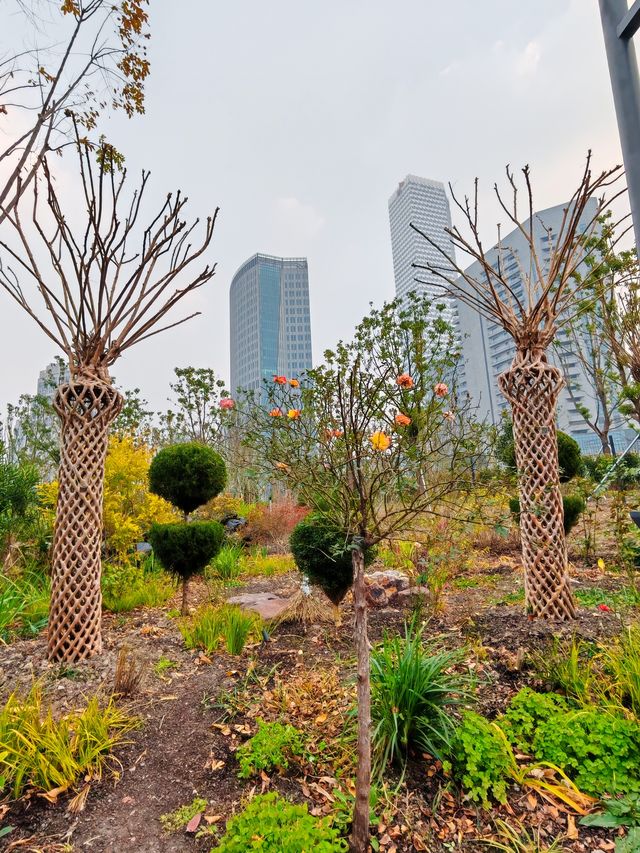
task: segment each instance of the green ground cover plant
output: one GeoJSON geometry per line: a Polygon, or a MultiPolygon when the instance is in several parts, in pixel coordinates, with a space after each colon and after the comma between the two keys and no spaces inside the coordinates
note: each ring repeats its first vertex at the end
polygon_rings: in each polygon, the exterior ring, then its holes
{"type": "Polygon", "coordinates": [[[47,574],[33,565],[14,578],[0,574],[0,640],[7,642],[18,636],[28,636],[36,634],[46,626],[48,616],[50,592],[50,583],[47,574]]]}
{"type": "Polygon", "coordinates": [[[206,799],[197,797],[190,803],[179,807],[172,812],[160,816],[160,821],[165,832],[170,833],[177,832],[184,829],[191,819],[196,815],[205,811],[208,804],[206,799]]]}
{"type": "Polygon", "coordinates": [[[443,764],[445,771],[450,772],[462,786],[471,800],[480,804],[485,808],[490,808],[492,800],[502,803],[506,802],[507,783],[513,763],[513,757],[507,741],[498,726],[475,712],[466,711],[463,715],[461,724],[456,731],[449,757],[443,764]]]}
{"type": "Polygon", "coordinates": [[[249,849],[265,853],[337,853],[348,850],[346,841],[340,837],[339,830],[326,819],[318,819],[309,814],[307,806],[290,804],[276,793],[272,792],[254,797],[242,811],[237,814],[228,822],[225,834],[214,849],[220,853],[246,853],[249,849]]]}
{"type": "Polygon", "coordinates": [[[157,567],[153,569],[139,564],[106,564],[103,569],[101,580],[104,608],[115,613],[128,612],[138,607],[158,607],[166,603],[176,592],[176,582],[169,574],[157,567]]]}
{"type": "Polygon", "coordinates": [[[274,770],[287,770],[291,761],[302,756],[304,752],[304,745],[302,732],[295,727],[277,722],[266,722],[258,719],[258,732],[235,752],[240,766],[239,777],[248,778],[263,771],[270,772],[274,770]]]}

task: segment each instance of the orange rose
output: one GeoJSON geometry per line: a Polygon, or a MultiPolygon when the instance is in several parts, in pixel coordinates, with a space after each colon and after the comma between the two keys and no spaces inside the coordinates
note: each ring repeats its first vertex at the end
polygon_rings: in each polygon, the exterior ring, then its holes
{"type": "Polygon", "coordinates": [[[402,413],[398,413],[394,419],[396,425],[401,427],[408,426],[412,422],[410,417],[402,413]]]}
{"type": "Polygon", "coordinates": [[[274,383],[281,385],[287,384],[287,380],[285,376],[282,376],[274,375],[273,379],[274,383]]]}
{"type": "Polygon", "coordinates": [[[287,413],[287,417],[292,420],[296,420],[300,418],[301,412],[301,410],[297,409],[290,409],[287,413]]]}
{"type": "Polygon", "coordinates": [[[391,439],[384,431],[376,431],[369,437],[373,448],[376,451],[383,451],[389,448],[391,444],[391,439]]]}
{"type": "Polygon", "coordinates": [[[403,373],[397,377],[396,382],[397,385],[404,389],[410,389],[414,387],[414,382],[411,376],[407,373],[403,373]]]}
{"type": "Polygon", "coordinates": [[[435,385],[433,391],[434,389],[434,394],[438,397],[443,398],[447,396],[449,392],[448,387],[446,383],[440,382],[435,385]]]}
{"type": "Polygon", "coordinates": [[[289,380],[289,385],[294,388],[295,388],[299,387],[300,383],[298,379],[293,378],[289,380]]]}
{"type": "Polygon", "coordinates": [[[279,417],[282,417],[283,414],[281,409],[279,408],[274,408],[269,412],[270,416],[275,418],[279,417]]]}
{"type": "Polygon", "coordinates": [[[334,430],[333,431],[333,437],[338,438],[339,438],[343,437],[344,433],[342,430],[336,429],[334,430]]]}

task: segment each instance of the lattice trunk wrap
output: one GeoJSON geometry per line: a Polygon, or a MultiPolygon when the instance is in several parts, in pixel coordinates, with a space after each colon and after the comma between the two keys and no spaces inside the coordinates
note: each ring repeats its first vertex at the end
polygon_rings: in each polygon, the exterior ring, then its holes
{"type": "Polygon", "coordinates": [[[498,378],[500,389],[512,406],[514,440],[517,466],[519,474],[520,524],[525,581],[525,596],[527,612],[536,617],[567,619],[576,617],[575,604],[568,579],[566,542],[563,525],[563,504],[560,490],[557,439],[555,420],[557,397],[563,385],[560,371],[543,360],[516,364],[498,378]]]}
{"type": "Polygon", "coordinates": [[[71,662],[81,660],[101,651],[101,616],[102,600],[100,583],[101,567],[103,484],[109,425],[121,410],[123,399],[115,388],[106,382],[75,380],[58,388],[53,401],[54,407],[62,422],[59,486],[52,560],[52,585],[48,635],[48,659],[71,662]]]}

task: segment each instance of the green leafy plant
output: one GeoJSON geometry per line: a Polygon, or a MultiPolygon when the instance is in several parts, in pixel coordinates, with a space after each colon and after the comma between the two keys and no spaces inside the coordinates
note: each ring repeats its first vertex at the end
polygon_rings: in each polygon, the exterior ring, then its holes
{"type": "Polygon", "coordinates": [[[23,571],[17,578],[11,578],[0,573],[0,640],[7,642],[15,637],[32,635],[37,633],[45,627],[48,616],[50,589],[49,579],[46,574],[35,567],[23,571]]]}
{"type": "Polygon", "coordinates": [[[506,802],[507,783],[513,763],[513,756],[508,743],[498,726],[476,713],[467,710],[463,715],[461,724],[456,731],[449,758],[443,765],[464,788],[470,799],[481,804],[485,808],[490,808],[492,799],[502,803],[506,802]]]}
{"type": "Polygon", "coordinates": [[[290,804],[276,793],[267,793],[253,798],[244,809],[228,822],[225,834],[215,849],[220,853],[245,853],[250,849],[263,853],[340,853],[348,849],[346,841],[340,838],[338,829],[332,826],[327,819],[319,820],[309,814],[307,806],[290,804]]]}
{"type": "MultiPolygon", "coordinates": [[[[290,548],[297,566],[301,572],[307,576],[312,583],[320,586],[334,605],[338,605],[351,587],[353,579],[352,552],[350,541],[339,528],[331,524],[320,515],[312,513],[296,525],[290,537],[290,548]]],[[[365,564],[370,564],[375,553],[372,548],[365,551],[365,564]]]]}
{"type": "Polygon", "coordinates": [[[560,689],[569,697],[582,705],[587,704],[591,701],[595,684],[599,676],[595,669],[594,659],[595,645],[572,637],[569,642],[561,642],[555,639],[550,647],[545,648],[543,652],[533,655],[532,662],[539,675],[554,689],[560,689]]]}
{"type": "Polygon", "coordinates": [[[103,569],[101,580],[104,607],[113,613],[127,612],[139,607],[158,607],[165,603],[177,591],[174,579],[162,570],[146,570],[143,566],[135,564],[116,564],[106,563],[103,569]]]}
{"type": "Polygon", "coordinates": [[[171,833],[179,831],[185,827],[193,817],[205,811],[208,804],[206,799],[197,797],[190,803],[179,807],[172,812],[164,814],[160,816],[160,821],[165,832],[171,833]]]}
{"type": "Polygon", "coordinates": [[[499,724],[509,740],[514,745],[521,751],[532,755],[533,741],[539,726],[551,717],[568,711],[570,706],[566,699],[558,694],[550,693],[538,693],[525,686],[512,699],[504,716],[500,718],[499,724]]]}
{"type": "Polygon", "coordinates": [[[382,644],[371,653],[371,703],[373,754],[377,774],[381,775],[390,763],[397,761],[404,765],[411,747],[439,758],[450,751],[455,729],[455,721],[448,711],[469,701],[470,676],[458,673],[453,668],[463,660],[460,651],[444,651],[423,645],[423,631],[407,624],[404,637],[385,635],[382,644]]]}
{"type": "Polygon", "coordinates": [[[638,793],[623,795],[616,798],[606,798],[601,801],[602,811],[584,816],[580,821],[583,826],[610,828],[625,827],[640,827],[640,797],[638,793]]]}
{"type": "Polygon", "coordinates": [[[239,776],[246,779],[263,771],[269,772],[275,769],[282,770],[288,769],[291,760],[302,755],[304,751],[303,737],[301,732],[293,726],[274,722],[266,723],[262,720],[258,720],[258,730],[256,734],[240,747],[236,752],[240,767],[239,776]]]}
{"type": "Polygon", "coordinates": [[[155,663],[153,667],[154,672],[158,677],[162,677],[164,673],[179,666],[178,663],[162,655],[155,663]]]}
{"type": "Polygon", "coordinates": [[[242,610],[238,607],[228,605],[224,605],[219,607],[207,606],[197,613],[189,620],[179,626],[187,648],[201,648],[210,653],[219,649],[220,645],[224,643],[228,652],[234,655],[240,655],[250,637],[258,638],[262,622],[260,618],[256,613],[242,610]]]}
{"type": "Polygon", "coordinates": [[[243,549],[240,545],[226,543],[210,563],[208,569],[208,573],[215,578],[224,581],[232,581],[239,577],[243,569],[243,549]]]}
{"type": "Polygon", "coordinates": [[[198,442],[188,442],[167,447],[160,451],[152,460],[149,471],[149,483],[151,492],[158,495],[171,503],[187,515],[220,493],[226,484],[226,468],[224,462],[218,453],[211,448],[198,442]]]}
{"type": "Polygon", "coordinates": [[[36,684],[25,697],[13,692],[0,712],[0,778],[3,782],[0,794],[9,793],[16,798],[28,790],[45,793],[57,789],[59,794],[87,776],[99,778],[108,760],[109,753],[122,742],[126,733],[138,725],[138,721],[119,708],[111,701],[104,707],[100,707],[97,697],[92,698],[84,709],[55,719],[50,708],[45,708],[40,684],[36,684]]]}
{"type": "Polygon", "coordinates": [[[612,680],[610,692],[617,697],[622,706],[631,709],[635,716],[640,720],[640,626],[634,625],[625,629],[618,641],[604,650],[603,655],[605,667],[612,680]]]}
{"type": "Polygon", "coordinates": [[[616,713],[594,707],[552,715],[538,727],[533,740],[533,753],[539,760],[549,762],[561,768],[573,780],[580,790],[590,795],[598,796],[640,792],[640,727],[636,721],[629,720],[616,713]]]}

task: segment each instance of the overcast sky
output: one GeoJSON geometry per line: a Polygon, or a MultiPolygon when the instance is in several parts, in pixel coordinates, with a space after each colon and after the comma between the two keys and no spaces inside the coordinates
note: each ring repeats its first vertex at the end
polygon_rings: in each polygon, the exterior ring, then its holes
{"type": "MultiPolygon", "coordinates": [[[[188,324],[130,350],[113,369],[120,385],[139,388],[156,409],[164,406],[174,366],[207,366],[229,379],[229,284],[236,269],[254,252],[308,256],[314,361],[340,337],[347,337],[372,300],[376,305],[394,295],[387,201],[407,172],[451,183],[460,193],[471,189],[475,175],[481,180],[486,239],[490,240],[498,217],[489,197],[493,181],[502,177],[504,164],[531,165],[538,209],[563,202],[576,186],[587,149],[593,149],[597,169],[619,162],[621,158],[596,0],[393,0],[286,0],[230,2],[151,0],[151,76],[148,86],[146,115],[127,121],[114,117],[104,124],[106,133],[126,155],[129,170],[151,169],[153,190],[159,194],[178,187],[188,194],[193,215],[205,215],[219,205],[222,210],[209,257],[218,264],[216,277],[191,300],[203,314],[188,324]]],[[[0,407],[35,388],[38,373],[56,353],[39,329],[0,293],[0,407]]],[[[3,43],[3,9],[0,1],[0,54],[22,45],[3,43]]]]}

